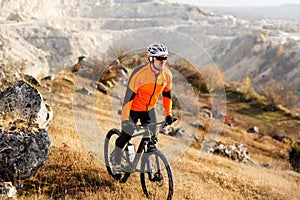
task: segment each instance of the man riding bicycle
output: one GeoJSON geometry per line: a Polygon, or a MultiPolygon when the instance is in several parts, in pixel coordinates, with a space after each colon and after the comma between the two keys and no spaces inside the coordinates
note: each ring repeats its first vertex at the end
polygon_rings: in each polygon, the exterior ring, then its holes
{"type": "MultiPolygon", "coordinates": [[[[171,91],[172,83],[172,75],[169,69],[165,67],[168,55],[167,47],[161,43],[154,43],[149,46],[147,52],[149,63],[136,67],[133,71],[128,82],[123,104],[122,113],[121,112],[122,128],[121,135],[116,139],[115,158],[116,165],[115,168],[115,172],[121,171],[121,153],[127,142],[129,142],[132,136],[135,124],[140,120],[142,125],[145,125],[157,122],[155,108],[159,95],[162,94],[163,108],[164,106],[166,124],[171,125],[174,121],[171,111],[172,107],[171,91]]],[[[150,126],[150,131],[156,134],[156,126],[150,126]]]]}

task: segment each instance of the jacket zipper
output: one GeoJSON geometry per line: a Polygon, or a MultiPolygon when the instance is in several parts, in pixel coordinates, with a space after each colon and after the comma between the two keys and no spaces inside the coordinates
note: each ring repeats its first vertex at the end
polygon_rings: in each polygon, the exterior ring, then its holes
{"type": "Polygon", "coordinates": [[[158,75],[155,74],[155,82],[153,92],[151,96],[150,97],[148,104],[146,106],[146,112],[148,112],[148,106],[150,105],[152,97],[154,96],[156,88],[157,83],[157,79],[158,75]]]}

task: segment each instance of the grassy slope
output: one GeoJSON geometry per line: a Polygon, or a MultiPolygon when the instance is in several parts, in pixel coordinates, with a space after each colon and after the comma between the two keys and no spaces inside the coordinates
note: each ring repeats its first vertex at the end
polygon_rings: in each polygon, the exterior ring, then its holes
{"type": "MultiPolygon", "coordinates": [[[[111,104],[109,97],[96,91],[96,107],[93,111],[89,103],[88,96],[80,96],[87,101],[79,101],[72,106],[72,101],[75,82],[80,81],[86,82],[86,80],[80,80],[70,73],[66,72],[57,75],[56,81],[50,83],[51,93],[44,90],[43,94],[54,110],[54,118],[49,129],[49,135],[52,142],[47,163],[29,180],[24,181],[23,195],[19,199],[145,199],[141,188],[138,174],[133,174],[126,184],[120,184],[109,177],[103,164],[97,160],[97,155],[91,154],[85,149],[81,138],[77,132],[76,124],[80,121],[86,124],[86,132],[93,131],[88,125],[92,119],[91,112],[96,113],[97,120],[105,124],[104,132],[114,126],[113,120],[108,112],[101,109],[111,104]],[[74,111],[76,116],[77,120],[74,120],[74,111]],[[72,109],[74,105],[78,109],[72,109]]],[[[243,108],[249,108],[245,104],[229,102],[228,107],[229,113],[234,116],[234,127],[225,127],[219,139],[225,141],[234,141],[245,144],[248,148],[252,159],[259,164],[267,163],[272,165],[270,169],[255,165],[240,163],[215,155],[200,156],[200,150],[191,146],[181,157],[171,164],[175,179],[175,190],[174,199],[279,199],[300,199],[300,194],[298,190],[300,185],[300,175],[290,170],[287,160],[288,145],[274,140],[268,136],[261,136],[250,134],[245,131],[249,125],[256,125],[262,127],[272,125],[240,113],[243,108]]],[[[103,148],[100,144],[95,143],[97,148],[103,148]]],[[[283,128],[288,119],[281,123],[283,128]]]]}

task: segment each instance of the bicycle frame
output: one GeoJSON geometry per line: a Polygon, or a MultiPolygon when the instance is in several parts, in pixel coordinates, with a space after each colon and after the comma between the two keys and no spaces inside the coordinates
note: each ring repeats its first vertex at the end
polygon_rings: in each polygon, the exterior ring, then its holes
{"type": "MultiPolygon", "coordinates": [[[[145,146],[149,143],[148,142],[152,140],[151,137],[151,132],[149,129],[149,127],[153,125],[153,126],[162,125],[159,127],[163,127],[166,125],[165,121],[161,121],[163,122],[152,123],[147,125],[148,126],[136,125],[135,127],[135,131],[133,135],[132,134],[132,138],[141,136],[143,137],[140,142],[138,148],[136,152],[136,155],[130,167],[130,171],[133,172],[141,172],[140,170],[136,171],[138,163],[143,154],[145,150],[145,146]],[[141,132],[136,132],[141,130],[143,129],[144,131],[140,133],[141,132]]],[[[155,148],[151,150],[154,151],[157,149],[155,148]]]]}

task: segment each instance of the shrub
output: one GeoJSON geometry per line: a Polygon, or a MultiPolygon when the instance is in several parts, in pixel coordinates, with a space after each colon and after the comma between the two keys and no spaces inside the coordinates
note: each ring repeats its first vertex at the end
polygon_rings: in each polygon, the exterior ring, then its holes
{"type": "Polygon", "coordinates": [[[169,66],[176,70],[188,80],[196,91],[207,93],[213,92],[215,90],[224,88],[224,83],[225,77],[222,71],[220,66],[216,65],[208,66],[204,66],[200,69],[197,68],[187,61],[182,59],[178,61],[174,64],[169,64],[169,66]]]}
{"type": "MultiPolygon", "coordinates": [[[[175,64],[169,63],[169,66],[180,74],[186,79],[187,79],[190,84],[191,84],[195,91],[208,92],[206,88],[206,85],[203,79],[202,75],[198,69],[190,63],[187,61],[182,59],[177,61],[176,60],[175,64]]],[[[178,81],[176,76],[173,77],[173,82],[174,82],[178,81]]]]}

